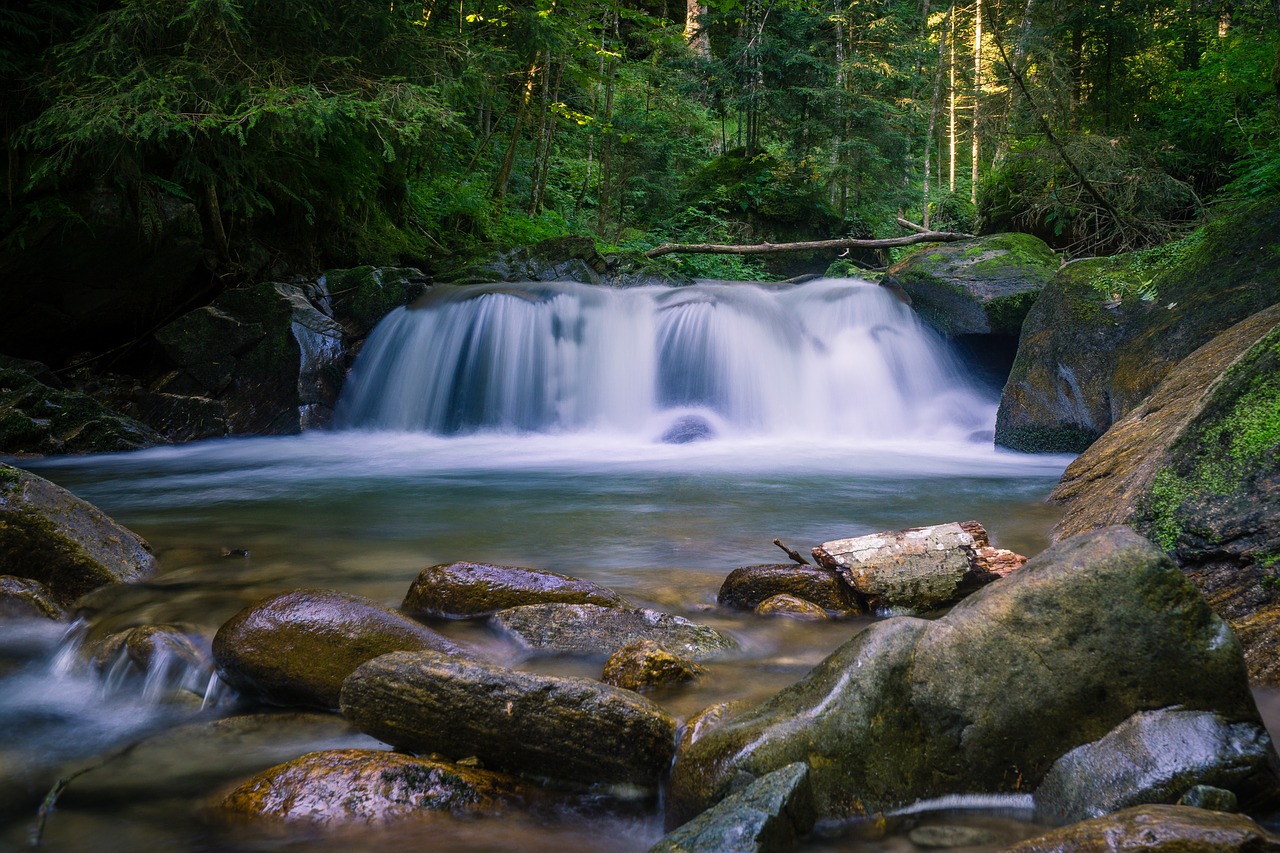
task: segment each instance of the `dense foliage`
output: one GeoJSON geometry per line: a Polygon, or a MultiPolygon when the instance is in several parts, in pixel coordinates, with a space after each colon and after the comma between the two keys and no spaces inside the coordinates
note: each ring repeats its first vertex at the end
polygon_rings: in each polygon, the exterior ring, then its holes
{"type": "MultiPolygon", "coordinates": [[[[1280,185],[1280,141],[1275,84],[1277,9],[1261,2],[1027,0],[937,7],[928,0],[713,0],[704,6],[675,6],[664,0],[464,0],[455,4],[312,0],[36,0],[0,9],[0,87],[8,181],[1,221],[5,252],[21,251],[30,236],[81,216],[69,199],[91,187],[117,192],[142,223],[161,198],[184,200],[198,208],[208,268],[233,279],[265,268],[398,260],[428,264],[481,242],[513,243],[577,231],[632,248],[672,239],[733,241],[895,234],[897,214],[950,227],[1022,228],[1078,253],[1156,245],[1179,234],[1211,201],[1274,192],[1280,185]]],[[[687,258],[694,273],[752,275],[751,261],[687,258]]]]}

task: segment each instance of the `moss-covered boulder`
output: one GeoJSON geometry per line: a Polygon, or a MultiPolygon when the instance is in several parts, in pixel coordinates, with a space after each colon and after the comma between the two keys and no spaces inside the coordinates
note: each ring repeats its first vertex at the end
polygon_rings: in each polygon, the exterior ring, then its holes
{"type": "Polygon", "coordinates": [[[1063,267],[1032,308],[1024,324],[1018,351],[1002,397],[996,423],[996,444],[1025,452],[1080,452],[1144,400],[1181,360],[1230,326],[1280,301],[1280,202],[1271,201],[1214,222],[1183,241],[1152,253],[1077,261],[1063,267]]]}
{"type": "Polygon", "coordinates": [[[971,334],[1017,336],[1024,318],[1041,291],[1052,279],[1059,263],[1054,253],[1041,239],[1026,234],[1005,233],[953,243],[932,245],[910,255],[890,268],[884,280],[898,286],[910,296],[911,303],[924,321],[948,337],[971,334]]]}
{"type": "Polygon", "coordinates": [[[444,812],[458,815],[495,812],[525,800],[531,788],[525,783],[500,773],[384,751],[350,749],[312,752],[259,773],[217,798],[215,808],[222,816],[332,827],[384,824],[421,814],[444,812]]]}
{"type": "Polygon", "coordinates": [[[1147,400],[1119,421],[1068,468],[1050,496],[1067,510],[1053,534],[1059,538],[1099,526],[1128,522],[1173,555],[1218,613],[1231,623],[1243,645],[1252,678],[1267,684],[1280,683],[1280,569],[1280,419],[1280,306],[1274,306],[1230,328],[1183,360],[1147,400]]]}
{"type": "Polygon", "coordinates": [[[407,613],[440,618],[473,618],[491,615],[506,608],[545,603],[591,604],[607,607],[621,606],[626,603],[613,591],[587,581],[539,569],[468,562],[456,562],[427,567],[417,575],[400,608],[407,613]]]}
{"type": "MultiPolygon", "coordinates": [[[[680,824],[752,780],[799,760],[808,763],[819,816],[840,818],[892,809],[923,799],[959,793],[1012,793],[1036,788],[1059,755],[1104,736],[1135,713],[1175,706],[1216,713],[1229,723],[1260,724],[1238,646],[1227,625],[1215,615],[1173,563],[1162,552],[1127,528],[1109,528],[1061,541],[1006,578],[981,589],[935,621],[898,617],[874,624],[832,654],[803,679],[753,709],[716,724],[679,751],[670,782],[670,818],[680,824]]],[[[1242,800],[1275,794],[1278,780],[1263,767],[1242,800]]]]}
{"type": "Polygon", "coordinates": [[[476,756],[487,766],[514,773],[587,784],[631,784],[655,790],[674,753],[675,722],[665,711],[637,694],[590,679],[542,676],[433,652],[402,652],[379,657],[360,666],[343,684],[341,712],[361,730],[403,750],[420,753],[437,752],[455,759],[476,756]]]}
{"type": "Polygon", "coordinates": [[[64,388],[56,377],[43,364],[0,357],[0,454],[47,454],[126,451],[165,443],[165,438],[143,423],[109,408],[86,394],[64,388]]]}
{"type": "Polygon", "coordinates": [[[18,618],[35,618],[65,621],[68,615],[64,607],[58,602],[49,588],[36,580],[8,575],[0,575],[0,620],[18,618]]]}
{"type": "Polygon", "coordinates": [[[45,479],[0,462],[0,572],[36,580],[46,585],[60,604],[68,607],[80,596],[106,584],[136,582],[150,577],[156,570],[156,560],[148,544],[95,507],[45,479]]]}
{"type": "Polygon", "coordinates": [[[362,597],[326,590],[302,589],[272,596],[242,610],[217,630],[212,647],[219,677],[242,693],[269,704],[337,708],[342,681],[363,662],[392,651],[432,649],[449,654],[462,654],[462,648],[429,628],[375,602],[362,597]]]}
{"type": "Polygon", "coordinates": [[[591,237],[574,235],[547,239],[535,244],[496,250],[491,257],[447,274],[447,280],[462,284],[497,282],[538,281],[576,281],[592,284],[602,284],[602,275],[608,271],[608,262],[598,251],[591,237]]]}
{"type": "Polygon", "coordinates": [[[1152,853],[1261,853],[1280,850],[1280,839],[1247,817],[1176,805],[1143,805],[1106,816],[1070,825],[1010,846],[1004,853],[1111,853],[1115,851],[1145,851],[1152,853]]]}
{"type": "Polygon", "coordinates": [[[361,340],[369,334],[379,321],[394,309],[411,303],[421,296],[430,280],[419,270],[411,268],[361,266],[356,268],[325,271],[317,283],[330,307],[332,318],[341,323],[352,342],[361,340]]]}
{"type": "Polygon", "coordinates": [[[492,617],[493,623],[509,636],[531,649],[592,655],[609,655],[624,646],[639,640],[649,640],[675,654],[697,660],[713,657],[738,648],[737,640],[713,628],[678,616],[644,608],[608,607],[592,604],[569,604],[549,603],[512,608],[498,612],[492,617]]]}
{"type": "Polygon", "coordinates": [[[658,687],[691,682],[706,674],[706,669],[692,661],[671,653],[652,640],[640,640],[622,647],[606,661],[601,678],[604,683],[622,688],[641,692],[658,687]]]}
{"type": "Polygon", "coordinates": [[[718,593],[717,600],[722,606],[753,610],[765,600],[778,594],[788,594],[817,605],[833,615],[850,616],[865,612],[849,586],[839,576],[836,571],[824,567],[791,563],[755,565],[736,568],[727,576],[718,593]]]}

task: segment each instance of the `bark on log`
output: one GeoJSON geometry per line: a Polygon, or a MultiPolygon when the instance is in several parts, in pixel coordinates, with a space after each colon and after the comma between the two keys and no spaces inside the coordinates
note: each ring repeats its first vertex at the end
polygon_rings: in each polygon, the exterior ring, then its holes
{"type": "Polygon", "coordinates": [[[991,547],[986,530],[976,520],[896,531],[828,542],[812,550],[818,565],[835,571],[875,610],[903,613],[922,613],[948,605],[1019,567],[1027,559],[1010,551],[991,547]]]}
{"type": "Polygon", "coordinates": [[[830,240],[796,242],[775,244],[767,243],[748,245],[708,244],[663,244],[645,252],[646,257],[654,258],[673,253],[696,254],[773,254],[802,251],[858,248],[883,249],[932,242],[953,242],[975,238],[971,233],[923,231],[908,236],[877,239],[843,238],[830,240]]]}

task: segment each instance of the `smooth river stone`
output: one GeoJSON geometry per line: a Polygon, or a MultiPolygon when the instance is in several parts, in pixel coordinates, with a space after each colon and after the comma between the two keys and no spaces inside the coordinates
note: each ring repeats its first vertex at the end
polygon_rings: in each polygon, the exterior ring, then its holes
{"type": "Polygon", "coordinates": [[[545,603],[592,604],[608,607],[621,606],[626,603],[613,591],[584,580],[538,569],[469,562],[456,562],[432,566],[421,570],[401,605],[406,613],[446,618],[470,618],[486,616],[508,608],[545,603]]]}
{"type": "Polygon", "coordinates": [[[609,655],[626,645],[641,640],[650,640],[673,654],[699,660],[739,648],[735,640],[713,628],[670,614],[642,608],[614,608],[589,605],[545,604],[513,608],[496,613],[492,620],[502,629],[529,648],[561,652],[609,655]]]}

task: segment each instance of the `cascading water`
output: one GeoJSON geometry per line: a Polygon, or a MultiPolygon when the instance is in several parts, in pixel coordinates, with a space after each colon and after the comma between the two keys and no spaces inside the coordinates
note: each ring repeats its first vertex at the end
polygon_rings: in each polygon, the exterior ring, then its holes
{"type": "Polygon", "coordinates": [[[838,436],[851,439],[966,438],[990,429],[995,403],[967,379],[945,346],[905,305],[877,285],[845,279],[824,279],[796,286],[710,283],[687,287],[602,288],[567,282],[435,288],[420,304],[394,312],[374,331],[351,376],[337,412],[343,426],[450,434],[485,431],[560,432],[602,430],[660,438],[681,418],[704,420],[706,433],[838,436]]]}

